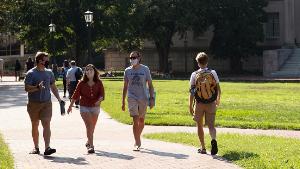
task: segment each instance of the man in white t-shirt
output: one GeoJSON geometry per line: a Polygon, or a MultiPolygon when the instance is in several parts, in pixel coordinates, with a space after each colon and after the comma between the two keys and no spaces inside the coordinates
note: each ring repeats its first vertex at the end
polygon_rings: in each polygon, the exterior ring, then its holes
{"type": "Polygon", "coordinates": [[[206,150],[204,140],[203,119],[205,115],[205,124],[208,125],[209,131],[211,138],[211,147],[212,145],[211,154],[213,155],[217,154],[218,150],[217,142],[216,140],[216,136],[215,119],[217,106],[220,104],[220,100],[221,90],[219,84],[219,79],[215,70],[207,69],[208,61],[208,56],[204,52],[200,52],[196,57],[196,60],[200,69],[196,71],[191,74],[190,83],[190,89],[189,106],[190,112],[194,120],[197,124],[199,141],[200,141],[201,147],[197,153],[206,154],[206,150]],[[193,105],[195,100],[195,106],[193,105]]]}
{"type": "Polygon", "coordinates": [[[4,69],[4,60],[0,58],[0,72],[1,82],[2,80],[3,75],[4,71],[3,73],[4,69]]]}

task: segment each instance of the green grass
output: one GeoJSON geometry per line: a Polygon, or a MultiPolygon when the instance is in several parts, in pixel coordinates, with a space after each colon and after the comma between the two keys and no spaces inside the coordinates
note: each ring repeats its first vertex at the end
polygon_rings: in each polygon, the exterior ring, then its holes
{"type": "Polygon", "coordinates": [[[14,163],[13,158],[8,148],[8,147],[3,140],[1,134],[0,137],[0,168],[3,169],[9,169],[14,168],[14,163]]]}
{"type": "MultiPolygon", "coordinates": [[[[272,169],[276,168],[287,169],[296,169],[300,168],[300,150],[299,146],[300,144],[300,140],[296,139],[288,139],[279,137],[263,136],[246,135],[232,134],[218,134],[218,142],[219,150],[218,155],[244,168],[249,169],[272,169]]],[[[196,134],[188,133],[157,133],[153,134],[148,134],[143,136],[150,139],[156,139],[164,141],[171,142],[180,143],[197,147],[199,147],[199,143],[198,138],[196,134]]],[[[206,134],[205,139],[208,150],[211,150],[210,143],[210,137],[206,134]]],[[[196,154],[196,148],[195,151],[196,154]]]]}
{"type": "MultiPolygon", "coordinates": [[[[222,82],[221,87],[222,91],[221,104],[217,112],[216,123],[217,126],[226,127],[252,128],[269,129],[287,129],[300,130],[300,106],[299,102],[300,98],[299,90],[300,92],[300,85],[297,83],[242,83],[222,82]]],[[[193,126],[194,123],[188,111],[188,92],[189,84],[188,80],[154,80],[153,83],[157,94],[156,107],[147,113],[146,124],[153,125],[180,125],[193,126]]],[[[123,80],[103,79],[106,95],[105,100],[101,105],[105,111],[109,113],[112,118],[124,123],[130,124],[132,120],[130,119],[128,111],[124,112],[121,111],[121,104],[123,80]]]]}
{"type": "MultiPolygon", "coordinates": [[[[300,130],[300,106],[299,102],[300,98],[299,90],[300,92],[300,85],[297,83],[244,83],[222,82],[221,85],[222,93],[221,100],[221,104],[217,112],[216,125],[222,127],[254,128],[267,129],[285,129],[300,130]]],[[[189,80],[154,80],[153,83],[157,94],[156,107],[153,109],[147,112],[146,124],[151,125],[180,125],[191,126],[195,125],[188,111],[188,96],[189,80]]],[[[113,118],[123,123],[131,124],[131,120],[128,111],[122,112],[121,109],[121,104],[123,81],[119,78],[117,79],[103,79],[106,95],[105,100],[101,106],[113,118]]],[[[62,89],[62,82],[58,80],[57,84],[62,89]]]]}

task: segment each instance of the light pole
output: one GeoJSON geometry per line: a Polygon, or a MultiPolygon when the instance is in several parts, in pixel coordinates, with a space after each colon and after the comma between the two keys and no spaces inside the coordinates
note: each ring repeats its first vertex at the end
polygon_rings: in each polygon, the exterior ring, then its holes
{"type": "Polygon", "coordinates": [[[52,50],[53,63],[56,64],[56,59],[54,55],[55,51],[54,35],[54,34],[56,30],[56,25],[52,23],[52,20],[50,25],[49,23],[49,29],[51,36],[52,50]]]}
{"type": "Polygon", "coordinates": [[[90,62],[91,52],[91,28],[90,28],[93,21],[93,12],[92,12],[88,10],[89,11],[87,11],[84,13],[85,19],[87,25],[88,33],[88,62],[90,62]]]}
{"type": "Polygon", "coordinates": [[[187,74],[187,32],[185,32],[184,41],[184,54],[185,60],[184,58],[185,64],[185,74],[187,74]]]}

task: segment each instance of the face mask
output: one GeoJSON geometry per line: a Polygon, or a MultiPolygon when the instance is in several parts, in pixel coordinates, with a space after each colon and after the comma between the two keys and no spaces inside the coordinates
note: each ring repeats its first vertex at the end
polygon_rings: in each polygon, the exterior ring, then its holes
{"type": "Polygon", "coordinates": [[[138,59],[130,59],[130,62],[132,66],[134,66],[138,64],[138,59]]]}
{"type": "Polygon", "coordinates": [[[45,61],[45,62],[41,64],[44,65],[45,68],[48,68],[49,64],[49,61],[45,61]]]}

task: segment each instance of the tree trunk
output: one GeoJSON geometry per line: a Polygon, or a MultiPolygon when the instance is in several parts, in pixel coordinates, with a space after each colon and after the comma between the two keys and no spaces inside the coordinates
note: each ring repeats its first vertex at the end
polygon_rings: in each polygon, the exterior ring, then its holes
{"type": "Polygon", "coordinates": [[[169,69],[168,56],[169,54],[170,44],[168,45],[163,45],[158,42],[155,42],[156,47],[159,57],[159,71],[165,73],[169,73],[169,69]]]}
{"type": "Polygon", "coordinates": [[[231,72],[234,74],[241,74],[243,71],[243,67],[241,57],[240,55],[234,55],[230,57],[230,64],[231,72]]]}

